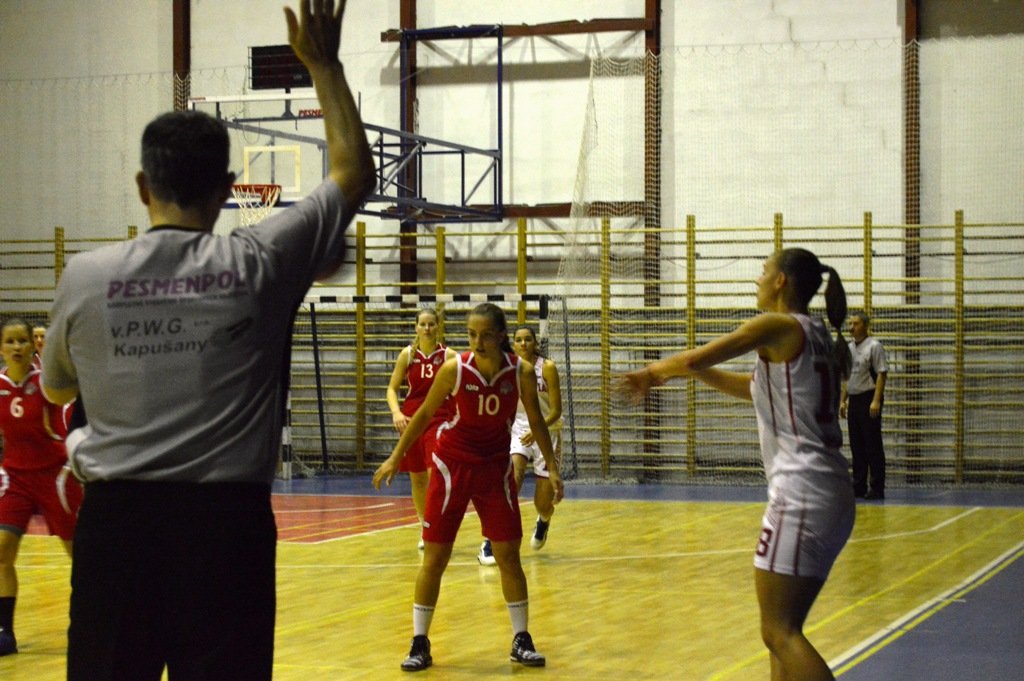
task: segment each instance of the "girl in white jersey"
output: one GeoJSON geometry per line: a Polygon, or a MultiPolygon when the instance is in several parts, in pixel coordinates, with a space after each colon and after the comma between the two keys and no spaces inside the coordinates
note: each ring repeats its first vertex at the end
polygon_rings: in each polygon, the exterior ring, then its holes
{"type": "Polygon", "coordinates": [[[671,378],[694,377],[727,394],[754,402],[769,494],[755,556],[755,583],[761,614],[762,637],[770,652],[771,678],[792,681],[816,681],[834,678],[827,664],[803,634],[803,623],[833,564],[852,531],[855,511],[849,472],[842,453],[838,413],[840,379],[849,373],[849,350],[840,333],[847,309],[844,289],[837,273],[805,249],[789,248],[768,257],[757,283],[757,304],[762,313],[707,345],[670,356],[621,377],[620,389],[638,399],[671,378]],[[808,317],[808,306],[827,272],[829,276],[825,294],[828,318],[838,334],[834,343],[821,320],[808,317]],[[738,373],[712,368],[718,364],[756,350],[757,358],[753,373],[738,373]]]}
{"type": "MultiPolygon", "coordinates": [[[[525,476],[527,464],[532,461],[535,475],[535,486],[534,503],[538,516],[531,541],[532,548],[539,551],[546,542],[550,521],[555,509],[554,501],[554,490],[551,485],[544,459],[531,432],[524,407],[520,402],[512,429],[512,440],[511,451],[517,488],[521,489],[525,476]]],[[[559,373],[554,362],[539,354],[537,337],[531,326],[519,326],[514,332],[513,347],[517,355],[534,365],[538,383],[538,395],[542,412],[550,434],[556,458],[560,459],[561,449],[560,437],[562,412],[559,373]]]]}

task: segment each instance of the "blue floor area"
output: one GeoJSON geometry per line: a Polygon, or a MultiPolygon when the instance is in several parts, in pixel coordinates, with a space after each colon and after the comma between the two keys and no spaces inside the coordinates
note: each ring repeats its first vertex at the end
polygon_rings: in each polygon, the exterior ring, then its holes
{"type": "Polygon", "coordinates": [[[933,681],[937,680],[978,681],[1019,681],[1024,678],[1024,612],[1020,608],[1024,575],[1024,552],[1018,551],[1004,562],[1001,570],[975,588],[966,584],[961,593],[951,595],[951,600],[935,604],[935,613],[842,675],[843,681],[933,681]]]}

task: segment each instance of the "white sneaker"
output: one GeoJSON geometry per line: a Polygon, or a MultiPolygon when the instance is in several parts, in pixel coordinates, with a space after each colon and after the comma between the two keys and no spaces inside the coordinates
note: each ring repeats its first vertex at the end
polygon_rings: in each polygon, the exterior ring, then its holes
{"type": "Polygon", "coordinates": [[[418,547],[417,547],[419,551],[423,551],[425,549],[425,545],[424,541],[421,537],[418,543],[418,547]]]}
{"type": "Polygon", "coordinates": [[[496,560],[493,555],[490,539],[485,539],[481,546],[480,550],[477,557],[478,561],[481,565],[496,565],[496,560]]]}

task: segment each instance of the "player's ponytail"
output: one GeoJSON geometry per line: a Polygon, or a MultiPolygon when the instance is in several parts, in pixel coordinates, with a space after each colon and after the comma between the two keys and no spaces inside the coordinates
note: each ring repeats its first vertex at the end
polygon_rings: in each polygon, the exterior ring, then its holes
{"type": "Polygon", "coordinates": [[[823,282],[823,275],[828,274],[828,281],[824,292],[827,318],[837,332],[835,352],[835,357],[843,377],[848,378],[852,362],[849,348],[842,335],[842,328],[848,311],[845,290],[840,277],[834,268],[822,264],[814,252],[801,248],[787,248],[777,252],[775,259],[778,269],[786,275],[792,286],[793,303],[804,312],[823,282]]]}
{"type": "Polygon", "coordinates": [[[849,377],[852,364],[852,357],[847,343],[843,337],[842,330],[848,311],[847,300],[844,287],[837,271],[830,266],[822,265],[822,274],[828,273],[828,280],[824,293],[826,304],[826,313],[831,324],[836,330],[835,355],[841,374],[844,379],[849,377]]]}

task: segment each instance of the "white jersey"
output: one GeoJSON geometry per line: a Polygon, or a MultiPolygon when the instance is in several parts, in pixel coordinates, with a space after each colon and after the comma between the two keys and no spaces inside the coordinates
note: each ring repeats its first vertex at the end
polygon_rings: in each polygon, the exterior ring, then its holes
{"type": "MultiPolygon", "coordinates": [[[[821,493],[827,495],[834,482],[850,485],[847,461],[841,452],[842,436],[838,420],[840,373],[834,354],[834,344],[822,320],[799,314],[792,314],[804,331],[804,344],[799,354],[788,362],[777,363],[758,357],[751,384],[751,392],[756,413],[765,472],[771,486],[777,476],[801,478],[806,481],[822,481],[821,493]]],[[[811,483],[810,490],[818,486],[811,483]]]]}
{"type": "MultiPolygon", "coordinates": [[[[546,421],[551,409],[549,387],[543,376],[543,368],[547,360],[543,356],[538,356],[534,366],[534,370],[537,380],[537,389],[541,412],[546,421]]],[[[528,418],[521,400],[520,400],[517,407],[514,427],[522,432],[529,431],[529,426],[528,418]]],[[[561,428],[561,419],[557,422],[549,426],[549,431],[554,431],[561,428]]]]}

